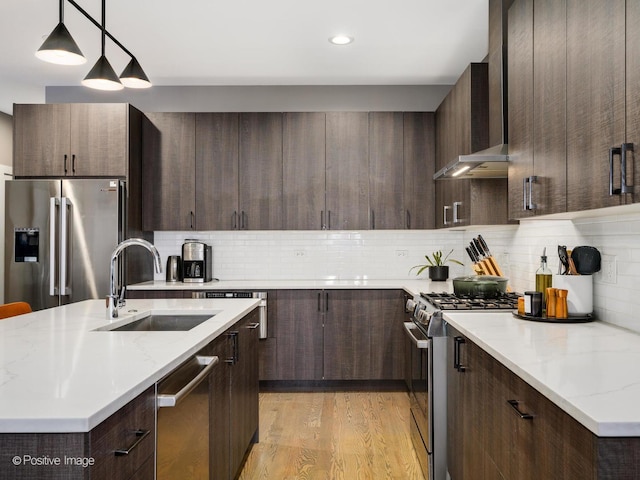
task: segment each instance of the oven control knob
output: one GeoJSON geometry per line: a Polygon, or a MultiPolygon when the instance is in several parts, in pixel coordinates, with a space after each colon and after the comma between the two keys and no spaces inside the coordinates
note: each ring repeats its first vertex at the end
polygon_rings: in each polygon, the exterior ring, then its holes
{"type": "Polygon", "coordinates": [[[423,310],[418,311],[416,314],[416,319],[421,323],[426,324],[430,321],[432,314],[423,309],[423,310]]]}
{"type": "Polygon", "coordinates": [[[407,312],[412,312],[414,311],[417,304],[413,299],[408,299],[406,303],[406,304],[405,308],[407,312]]]}

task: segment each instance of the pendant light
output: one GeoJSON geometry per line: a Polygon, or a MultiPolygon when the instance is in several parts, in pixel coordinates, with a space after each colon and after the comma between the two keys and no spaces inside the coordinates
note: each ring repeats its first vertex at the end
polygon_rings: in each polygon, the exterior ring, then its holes
{"type": "Polygon", "coordinates": [[[64,24],[64,8],[63,4],[64,0],[59,0],[59,22],[58,24],[36,52],[35,56],[44,61],[51,63],[65,65],[78,65],[86,63],[86,59],[64,24]]]}
{"type": "Polygon", "coordinates": [[[102,14],[101,37],[101,56],[93,67],[82,81],[82,84],[90,88],[113,91],[120,90],[124,88],[117,75],[108,61],[105,55],[106,29],[105,27],[106,17],[106,0],[102,0],[102,14]]]}
{"type": "Polygon", "coordinates": [[[132,88],[142,89],[145,88],[150,88],[152,84],[135,57],[134,56],[125,68],[120,76],[120,80],[125,87],[132,88]]]}

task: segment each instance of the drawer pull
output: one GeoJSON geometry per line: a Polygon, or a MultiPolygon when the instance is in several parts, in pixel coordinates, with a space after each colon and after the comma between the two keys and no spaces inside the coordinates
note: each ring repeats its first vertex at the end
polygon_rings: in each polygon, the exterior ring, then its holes
{"type": "Polygon", "coordinates": [[[521,412],[519,408],[519,401],[515,400],[507,400],[507,402],[513,409],[520,418],[526,420],[531,420],[534,418],[533,415],[526,413],[521,412]]]}
{"type": "Polygon", "coordinates": [[[247,326],[248,329],[253,330],[257,329],[260,325],[260,323],[252,323],[247,326]]]}
{"type": "Polygon", "coordinates": [[[133,444],[126,449],[118,449],[114,451],[115,456],[122,456],[129,455],[152,431],[148,430],[137,430],[133,433],[135,433],[136,439],[133,444]]]}

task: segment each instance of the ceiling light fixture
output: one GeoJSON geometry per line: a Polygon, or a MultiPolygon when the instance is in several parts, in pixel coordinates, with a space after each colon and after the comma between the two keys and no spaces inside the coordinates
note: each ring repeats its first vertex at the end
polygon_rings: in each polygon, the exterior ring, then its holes
{"type": "Polygon", "coordinates": [[[78,65],[86,63],[86,60],[77,44],[64,24],[64,0],[60,0],[59,5],[59,23],[45,40],[40,48],[36,51],[35,56],[44,61],[51,63],[65,65],[78,65]]]}
{"type": "Polygon", "coordinates": [[[340,35],[336,35],[329,38],[329,42],[335,45],[346,45],[351,43],[355,40],[354,39],[353,37],[341,34],[340,35]]]}
{"type": "MultiPolygon", "coordinates": [[[[134,55],[127,49],[112,35],[106,29],[106,9],[105,0],[102,0],[102,23],[98,22],[73,0],[66,0],[101,31],[101,56],[93,67],[82,81],[83,85],[92,88],[104,90],[120,90],[125,86],[131,88],[148,88],[153,86],[134,55]],[[132,59],[119,77],[118,77],[105,55],[106,36],[112,41],[132,59]]],[[[63,4],[64,0],[60,0],[60,23],[52,33],[49,38],[61,27],[68,33],[67,29],[63,24],[63,4]]],[[[36,54],[38,58],[45,60],[40,52],[50,39],[48,38],[36,54]]],[[[86,61],[74,41],[68,35],[80,56],[86,61]]],[[[68,65],[80,63],[64,63],[68,65]]]]}

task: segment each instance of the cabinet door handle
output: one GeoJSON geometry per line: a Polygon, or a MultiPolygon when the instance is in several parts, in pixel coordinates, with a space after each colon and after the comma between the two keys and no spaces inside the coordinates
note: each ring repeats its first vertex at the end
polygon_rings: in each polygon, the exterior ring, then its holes
{"type": "Polygon", "coordinates": [[[465,344],[467,342],[463,337],[457,336],[454,339],[454,367],[457,371],[462,373],[466,371],[466,367],[461,364],[460,357],[460,349],[461,345],[465,344]]]}
{"type": "Polygon", "coordinates": [[[406,213],[406,227],[407,229],[411,229],[411,215],[409,210],[407,208],[406,213]]]}
{"type": "Polygon", "coordinates": [[[327,229],[331,230],[331,212],[329,209],[327,212],[327,219],[328,227],[327,229]]]}
{"type": "Polygon", "coordinates": [[[244,211],[241,211],[240,219],[241,219],[240,225],[240,229],[243,230],[247,229],[246,228],[246,215],[244,211]]]}
{"type": "Polygon", "coordinates": [[[75,163],[76,155],[74,154],[72,154],[72,173],[75,174],[76,172],[75,167],[75,163]]]}
{"type": "Polygon", "coordinates": [[[190,211],[190,229],[194,230],[194,212],[192,211],[190,211]]]}
{"type": "Polygon", "coordinates": [[[455,225],[461,222],[459,218],[459,209],[463,203],[458,201],[459,202],[453,202],[453,224],[455,225]]]}
{"type": "Polygon", "coordinates": [[[443,208],[443,225],[449,225],[449,223],[447,220],[447,213],[450,208],[451,210],[451,206],[445,205],[443,208]]]}
{"type": "Polygon", "coordinates": [[[537,206],[533,201],[532,197],[533,193],[533,184],[537,182],[537,176],[533,175],[528,177],[523,180],[524,200],[524,210],[532,210],[530,211],[536,210],[537,206]],[[527,197],[527,190],[528,192],[528,200],[527,197]]]}
{"type": "Polygon", "coordinates": [[[621,147],[621,194],[633,193],[634,189],[633,185],[628,185],[627,180],[627,152],[634,152],[634,143],[623,143],[621,147]]]}
{"type": "Polygon", "coordinates": [[[321,230],[325,230],[326,228],[326,226],[324,222],[324,210],[321,210],[321,219],[320,224],[321,230]]]}
{"type": "Polygon", "coordinates": [[[515,400],[507,400],[507,402],[521,419],[527,420],[531,420],[534,418],[533,415],[527,413],[523,413],[519,408],[519,401],[515,400]]]}
{"type": "Polygon", "coordinates": [[[66,175],[68,171],[67,168],[67,162],[68,156],[66,153],[64,156],[64,174],[66,175]]]}
{"type": "Polygon", "coordinates": [[[233,331],[226,334],[232,339],[232,356],[225,359],[225,363],[232,365],[235,365],[238,361],[238,339],[239,331],[233,331]]]}
{"type": "Polygon", "coordinates": [[[114,452],[115,456],[124,456],[128,455],[150,434],[151,430],[137,430],[133,433],[135,433],[136,439],[128,448],[124,449],[116,449],[114,452]]]}
{"type": "Polygon", "coordinates": [[[327,312],[329,311],[329,292],[325,292],[325,306],[324,311],[327,312]]]}
{"type": "Polygon", "coordinates": [[[252,330],[253,330],[257,329],[260,325],[260,323],[251,323],[253,324],[249,324],[246,328],[252,330]]]}
{"type": "Polygon", "coordinates": [[[371,210],[371,228],[374,229],[375,229],[375,211],[373,210],[371,210]]]}
{"type": "Polygon", "coordinates": [[[238,228],[238,224],[237,220],[238,214],[237,216],[237,211],[234,211],[232,217],[232,228],[233,230],[237,230],[238,228]]]}

